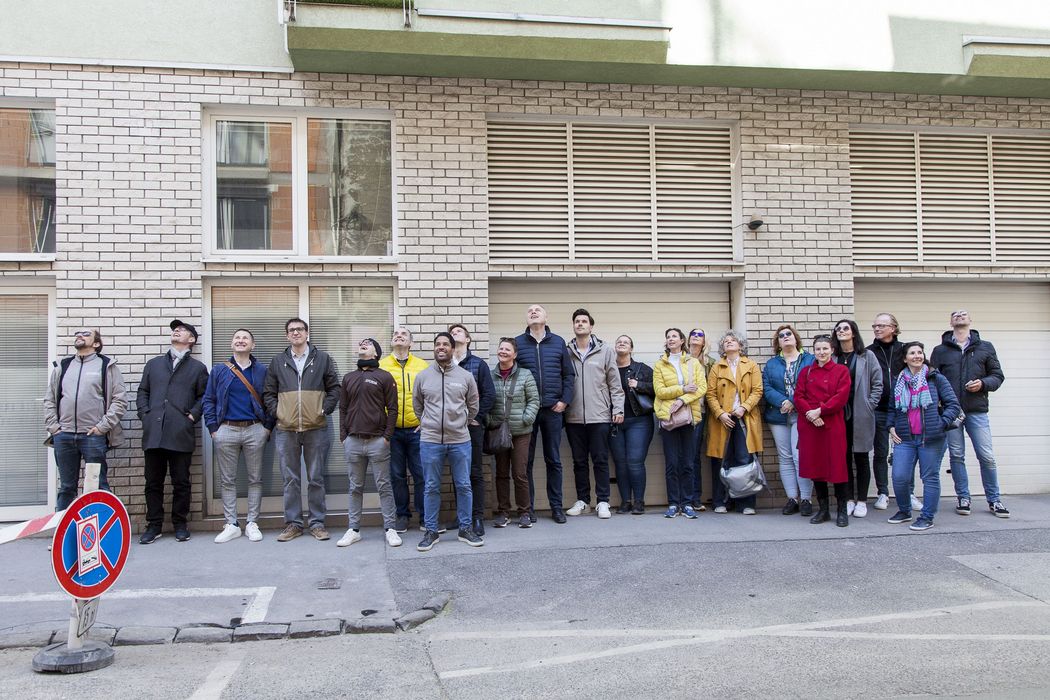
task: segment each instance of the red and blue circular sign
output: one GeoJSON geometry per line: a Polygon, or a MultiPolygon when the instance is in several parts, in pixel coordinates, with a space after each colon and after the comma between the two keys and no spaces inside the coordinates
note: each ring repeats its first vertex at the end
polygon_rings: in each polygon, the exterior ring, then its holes
{"type": "Polygon", "coordinates": [[[99,596],[115,583],[125,565],[130,548],[131,532],[129,516],[123,503],[111,492],[99,490],[82,495],[71,504],[55,530],[52,546],[52,560],[54,572],[59,585],[74,598],[89,599],[99,596]]]}

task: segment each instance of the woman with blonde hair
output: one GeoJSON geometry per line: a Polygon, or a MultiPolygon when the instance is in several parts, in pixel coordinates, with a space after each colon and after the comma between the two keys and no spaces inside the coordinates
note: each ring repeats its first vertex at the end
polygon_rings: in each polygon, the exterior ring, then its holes
{"type": "MultiPolygon", "coordinates": [[[[702,473],[703,449],[706,437],[707,421],[706,401],[701,401],[701,418],[694,428],[695,450],[695,456],[693,464],[693,486],[691,500],[694,511],[701,512],[707,510],[702,501],[703,494],[702,473]]],[[[716,359],[707,352],[706,334],[703,328],[693,328],[688,334],[688,354],[703,364],[705,381],[716,359]]]]}
{"type": "Polygon", "coordinates": [[[669,328],[665,333],[665,352],[657,361],[653,369],[653,382],[656,398],[654,406],[656,416],[662,422],[674,422],[671,426],[661,425],[660,432],[664,450],[667,493],[669,506],[665,514],[665,518],[674,518],[680,513],[690,520],[697,517],[692,504],[693,477],[692,473],[695,447],[694,427],[701,419],[701,403],[706,390],[703,364],[684,351],[685,336],[679,328],[669,328]]]}
{"type": "MultiPolygon", "coordinates": [[[[744,335],[730,328],[721,337],[718,347],[721,358],[713,366],[708,377],[706,399],[710,417],[707,452],[712,459],[713,501],[716,513],[726,513],[726,490],[718,477],[727,445],[727,440],[746,441],[747,453],[754,454],[762,452],[762,421],[758,407],[763,394],[763,380],[757,364],[747,357],[748,344],[744,335]]],[[[734,499],[742,506],[744,515],[755,515],[755,495],[734,499]]]]}

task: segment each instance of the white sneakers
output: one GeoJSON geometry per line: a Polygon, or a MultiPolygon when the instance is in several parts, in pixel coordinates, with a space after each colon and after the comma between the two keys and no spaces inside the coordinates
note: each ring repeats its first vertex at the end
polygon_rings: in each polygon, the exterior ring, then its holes
{"type": "Polygon", "coordinates": [[[596,507],[597,517],[600,519],[607,519],[611,517],[611,513],[609,505],[607,502],[599,502],[596,507]]]}
{"type": "Polygon", "coordinates": [[[745,507],[742,511],[743,516],[744,515],[754,515],[756,514],[756,510],[754,508],[750,507],[745,507]]]}
{"type": "Polygon", "coordinates": [[[245,533],[250,541],[257,542],[262,540],[263,536],[258,526],[254,521],[251,521],[246,524],[245,533]]]}
{"type": "Polygon", "coordinates": [[[337,542],[337,547],[347,547],[361,540],[361,536],[359,532],[349,528],[344,535],[337,542]]]}
{"type": "Polygon", "coordinates": [[[861,501],[857,501],[854,511],[852,515],[857,518],[863,518],[867,516],[868,511],[866,503],[861,501]]]}
{"type": "Polygon", "coordinates": [[[392,528],[385,531],[385,536],[387,544],[392,547],[397,547],[402,545],[402,539],[396,531],[396,530],[392,528]]]}
{"type": "Polygon", "coordinates": [[[589,505],[582,501],[578,500],[566,511],[566,515],[575,517],[583,514],[589,511],[589,505]]]}
{"type": "Polygon", "coordinates": [[[873,505],[874,508],[878,510],[887,510],[889,500],[887,494],[879,494],[876,500],[873,505]]]}
{"type": "Polygon", "coordinates": [[[853,515],[857,504],[857,502],[853,500],[849,500],[847,504],[847,515],[853,515]]]}
{"type": "Polygon", "coordinates": [[[219,534],[215,537],[214,542],[217,543],[223,543],[228,542],[241,536],[242,532],[239,526],[233,524],[227,523],[219,534]]]}
{"type": "Polygon", "coordinates": [[[917,511],[921,512],[923,508],[923,504],[922,500],[918,498],[913,494],[911,496],[911,507],[913,511],[917,511]]]}

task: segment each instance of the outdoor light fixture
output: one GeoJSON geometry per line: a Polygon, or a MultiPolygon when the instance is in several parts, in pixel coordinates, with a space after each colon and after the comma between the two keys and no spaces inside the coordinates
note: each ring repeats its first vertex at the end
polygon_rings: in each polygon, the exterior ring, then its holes
{"type": "Polygon", "coordinates": [[[764,223],[763,219],[757,214],[753,214],[750,219],[747,225],[750,231],[757,231],[764,223]]]}

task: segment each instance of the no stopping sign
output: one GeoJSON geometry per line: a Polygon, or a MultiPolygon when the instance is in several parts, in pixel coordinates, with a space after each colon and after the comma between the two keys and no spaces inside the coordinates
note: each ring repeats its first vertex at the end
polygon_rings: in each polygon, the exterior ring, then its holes
{"type": "Polygon", "coordinates": [[[131,533],[129,517],[123,503],[112,493],[99,490],[82,495],[73,502],[57,526],[53,537],[52,562],[56,579],[63,590],[76,598],[87,599],[99,596],[115,583],[125,564],[129,552],[131,533]]]}

